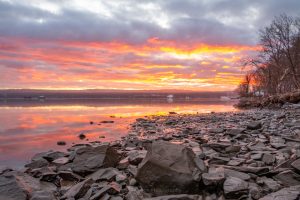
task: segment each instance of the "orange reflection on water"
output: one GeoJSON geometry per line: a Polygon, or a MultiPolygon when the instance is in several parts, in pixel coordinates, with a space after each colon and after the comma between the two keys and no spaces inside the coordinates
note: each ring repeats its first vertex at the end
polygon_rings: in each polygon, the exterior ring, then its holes
{"type": "Polygon", "coordinates": [[[188,101],[175,102],[169,103],[165,100],[161,101],[125,102],[118,100],[113,101],[74,104],[70,103],[53,103],[45,102],[36,104],[36,102],[23,104],[22,102],[14,104],[0,102],[0,165],[17,166],[21,166],[27,161],[36,153],[51,150],[63,150],[75,143],[84,143],[94,141],[110,141],[117,140],[126,135],[128,131],[129,124],[133,122],[136,118],[148,115],[164,115],[171,111],[179,113],[207,113],[213,111],[218,112],[233,111],[232,102],[226,103],[215,100],[188,101]],[[66,141],[67,146],[57,146],[57,141],[66,141]],[[80,133],[84,133],[87,140],[80,140],[78,136],[80,133]],[[105,120],[113,120],[115,123],[99,123],[105,120]],[[99,136],[105,136],[105,138],[99,138],[99,136]],[[90,124],[91,120],[95,123],[90,124]]]}

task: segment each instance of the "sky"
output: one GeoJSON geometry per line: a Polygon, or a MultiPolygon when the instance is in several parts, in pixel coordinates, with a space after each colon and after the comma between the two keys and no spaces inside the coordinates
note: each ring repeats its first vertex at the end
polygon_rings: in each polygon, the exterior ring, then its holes
{"type": "Polygon", "coordinates": [[[258,42],[258,31],[270,23],[275,16],[284,13],[293,16],[300,16],[300,0],[294,0],[150,0],[21,0],[0,0],[0,89],[23,88],[32,89],[105,89],[146,90],[173,89],[180,90],[211,91],[223,91],[234,90],[242,78],[243,73],[240,60],[255,53],[259,49],[258,42]]]}

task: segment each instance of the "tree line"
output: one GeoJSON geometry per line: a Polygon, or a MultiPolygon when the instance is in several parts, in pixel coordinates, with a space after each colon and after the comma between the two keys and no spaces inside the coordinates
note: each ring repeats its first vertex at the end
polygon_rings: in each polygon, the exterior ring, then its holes
{"type": "Polygon", "coordinates": [[[243,61],[243,67],[249,69],[245,75],[243,80],[238,87],[238,91],[241,96],[262,96],[287,93],[300,89],[300,17],[293,17],[283,14],[282,15],[275,17],[271,24],[260,31],[260,40],[259,44],[260,48],[256,56],[247,59],[243,61]]]}

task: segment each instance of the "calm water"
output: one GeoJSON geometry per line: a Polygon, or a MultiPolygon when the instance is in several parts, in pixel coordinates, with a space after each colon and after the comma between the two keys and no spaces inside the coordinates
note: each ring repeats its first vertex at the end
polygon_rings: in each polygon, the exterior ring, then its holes
{"type": "Polygon", "coordinates": [[[110,141],[119,139],[127,134],[129,124],[139,117],[155,114],[166,114],[170,111],[174,111],[180,113],[207,113],[213,111],[217,112],[234,111],[233,106],[234,102],[223,102],[216,99],[198,99],[177,101],[169,102],[164,99],[159,100],[74,100],[70,101],[62,100],[40,102],[38,101],[10,101],[8,102],[0,101],[0,166],[8,166],[16,168],[20,167],[36,153],[51,150],[64,150],[74,143],[78,143],[94,141],[110,141]],[[87,137],[88,141],[80,140],[78,135],[83,132],[87,137]],[[56,143],[61,140],[66,142],[67,146],[58,146],[56,143]],[[98,123],[104,120],[112,120],[115,122],[111,124],[98,123]],[[105,136],[105,138],[99,138],[99,136],[105,136]],[[91,120],[95,124],[90,124],[91,120]]]}

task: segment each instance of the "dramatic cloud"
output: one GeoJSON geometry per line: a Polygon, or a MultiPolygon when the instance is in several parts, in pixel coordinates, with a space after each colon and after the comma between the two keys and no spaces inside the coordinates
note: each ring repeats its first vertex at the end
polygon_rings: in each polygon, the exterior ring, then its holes
{"type": "Polygon", "coordinates": [[[258,30],[269,23],[276,14],[285,13],[296,16],[300,7],[300,1],[294,0],[279,1],[275,0],[241,0],[237,1],[221,0],[184,1],[180,0],[150,1],[126,0],[105,1],[93,0],[29,0],[25,1],[11,0],[0,0],[0,88],[30,88],[83,89],[87,88],[124,89],[182,89],[205,90],[227,90],[234,89],[240,80],[242,75],[238,61],[243,57],[252,53],[260,47],[256,46],[258,30]]]}

